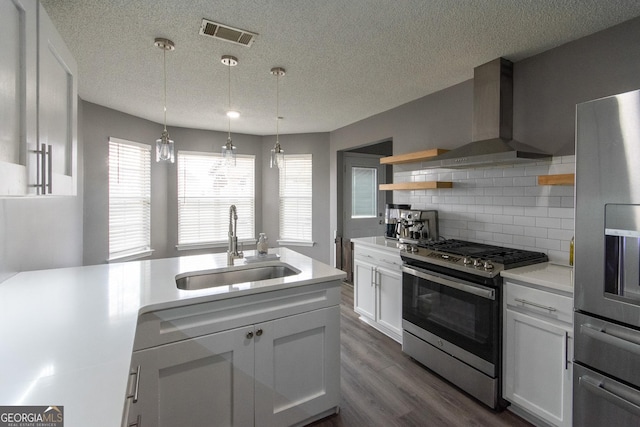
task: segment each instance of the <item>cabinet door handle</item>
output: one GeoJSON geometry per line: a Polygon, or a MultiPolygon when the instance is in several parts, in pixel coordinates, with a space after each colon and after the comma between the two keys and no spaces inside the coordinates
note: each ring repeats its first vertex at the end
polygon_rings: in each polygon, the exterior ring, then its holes
{"type": "Polygon", "coordinates": [[[565,331],[565,370],[569,369],[568,368],[569,362],[569,344],[568,346],[569,338],[569,332],[567,331],[565,331]]]}
{"type": "MultiPolygon", "coordinates": [[[[43,191],[44,189],[45,185],[48,191],[48,195],[52,193],[52,145],[48,145],[47,148],[46,154],[47,160],[47,179],[46,186],[43,182],[43,191]]],[[[44,149],[44,144],[43,146],[43,151],[44,149]]]]}
{"type": "Polygon", "coordinates": [[[130,376],[136,375],[135,385],[134,389],[133,394],[128,395],[127,398],[132,398],[132,403],[137,403],[139,395],[139,385],[140,379],[141,365],[138,365],[136,371],[132,373],[131,371],[130,376]]]}
{"type": "Polygon", "coordinates": [[[557,309],[551,306],[547,306],[528,301],[524,299],[516,298],[514,300],[524,305],[528,305],[546,310],[550,312],[554,312],[558,310],[557,309]]]}
{"type": "Polygon", "coordinates": [[[30,184],[30,187],[36,188],[37,194],[41,195],[45,194],[46,190],[46,185],[45,181],[46,173],[46,145],[41,143],[39,149],[37,143],[35,149],[30,151],[36,154],[36,184],[30,184]]]}
{"type": "Polygon", "coordinates": [[[254,335],[255,334],[251,331],[249,331],[248,333],[247,331],[246,338],[248,339],[252,339],[254,335]]]}
{"type": "Polygon", "coordinates": [[[375,273],[375,267],[371,267],[370,274],[370,283],[371,287],[374,287],[375,283],[374,275],[375,273]]]}
{"type": "Polygon", "coordinates": [[[263,330],[261,328],[257,330],[255,334],[257,336],[261,336],[263,334],[263,330]]]}

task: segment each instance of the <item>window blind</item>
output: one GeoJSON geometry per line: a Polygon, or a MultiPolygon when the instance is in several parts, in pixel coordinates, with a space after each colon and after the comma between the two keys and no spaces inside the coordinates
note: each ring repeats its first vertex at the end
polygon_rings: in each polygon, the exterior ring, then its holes
{"type": "Polygon", "coordinates": [[[279,168],[279,224],[280,240],[307,242],[312,242],[312,155],[308,154],[284,155],[284,168],[279,168]]]}
{"type": "Polygon", "coordinates": [[[109,260],[125,257],[150,251],[150,174],[151,146],[114,138],[109,138],[109,228],[108,232],[109,248],[109,260]]]}
{"type": "Polygon", "coordinates": [[[255,239],[255,155],[236,155],[236,167],[228,167],[220,154],[178,151],[178,245],[189,245],[227,242],[229,227],[229,207],[236,204],[238,219],[237,226],[238,239],[255,239]]]}
{"type": "Polygon", "coordinates": [[[378,191],[377,184],[377,169],[365,167],[352,167],[352,209],[351,218],[377,218],[377,195],[378,191]]]}

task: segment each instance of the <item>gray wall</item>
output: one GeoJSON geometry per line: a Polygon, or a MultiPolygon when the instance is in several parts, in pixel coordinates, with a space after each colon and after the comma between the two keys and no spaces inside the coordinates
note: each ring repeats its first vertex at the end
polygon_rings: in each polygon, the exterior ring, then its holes
{"type": "MultiPolygon", "coordinates": [[[[312,236],[315,243],[313,247],[295,246],[290,246],[291,249],[329,264],[330,245],[333,245],[333,236],[329,224],[330,220],[328,207],[330,190],[329,185],[329,133],[316,133],[311,134],[281,135],[279,139],[282,147],[286,154],[304,154],[311,153],[313,157],[312,175],[313,183],[313,225],[312,236]]],[[[275,136],[263,137],[263,165],[264,169],[262,184],[263,201],[262,206],[262,222],[263,230],[269,238],[270,246],[277,246],[276,241],[279,235],[278,196],[278,170],[269,168],[270,151],[275,143],[275,136]]]]}
{"type": "MultiPolygon", "coordinates": [[[[154,143],[162,129],[161,125],[91,103],[82,101],[84,116],[81,124],[85,138],[85,199],[84,220],[83,263],[87,265],[105,263],[108,257],[108,146],[109,136],[141,143],[154,143]]],[[[151,173],[152,186],[151,191],[152,216],[151,214],[152,246],[156,251],[153,257],[166,257],[166,253],[167,203],[167,165],[152,162],[151,173]]]]}
{"type": "MultiPolygon", "coordinates": [[[[86,187],[84,221],[84,265],[105,263],[108,256],[108,144],[109,136],[154,145],[162,130],[162,125],[85,101],[83,126],[86,137],[85,151],[86,177],[86,187]]],[[[180,251],[176,249],[177,237],[177,164],[157,163],[153,157],[151,171],[151,245],[154,252],[151,258],[162,258],[206,252],[218,252],[226,248],[202,250],[180,251]]],[[[170,135],[175,142],[175,150],[208,151],[219,151],[221,146],[226,142],[227,133],[168,127],[170,135]]],[[[261,198],[260,183],[262,155],[261,137],[256,136],[231,134],[240,154],[256,154],[256,206],[260,206],[261,198]]]]}
{"type": "MultiPolygon", "coordinates": [[[[78,126],[78,188],[77,196],[0,199],[0,282],[18,272],[51,268],[66,267],[82,265],[82,248],[83,230],[82,223],[83,195],[83,136],[82,127],[78,126]]],[[[82,122],[83,112],[81,102],[78,102],[78,123],[82,122]]]]}
{"type": "MultiPolygon", "coordinates": [[[[622,24],[564,45],[519,62],[514,65],[514,138],[557,155],[574,154],[575,104],[586,100],[640,88],[640,27],[640,17],[622,24]]],[[[334,131],[330,135],[330,204],[331,230],[338,229],[337,152],[386,139],[392,139],[394,155],[432,148],[454,148],[470,141],[471,131],[473,87],[470,80],[334,131]]],[[[420,169],[418,165],[394,166],[394,171],[420,169]]]]}
{"type": "Polygon", "coordinates": [[[514,139],[539,147],[555,155],[566,155],[575,153],[575,104],[640,88],[640,18],[636,18],[619,25],[542,53],[514,64],[514,139]]]}
{"type": "MultiPolygon", "coordinates": [[[[87,166],[84,223],[84,265],[105,263],[108,253],[108,140],[109,136],[152,144],[159,137],[162,127],[158,124],[88,102],[83,102],[85,113],[83,127],[86,136],[85,161],[87,166]]],[[[312,247],[290,247],[297,251],[328,263],[330,239],[328,209],[329,192],[328,179],[329,158],[328,153],[329,133],[286,135],[279,137],[286,153],[313,153],[314,226],[313,235],[316,244],[312,247]]],[[[177,251],[177,164],[152,163],[151,174],[152,185],[151,240],[153,252],[152,258],[161,258],[209,252],[223,252],[227,247],[184,251],[177,251]]],[[[277,246],[278,228],[278,172],[269,168],[269,153],[275,138],[231,133],[239,154],[252,154],[256,156],[256,233],[267,232],[272,247],[277,246]]],[[[176,142],[176,150],[218,152],[227,139],[227,133],[181,128],[168,128],[170,135],[176,142]]],[[[243,249],[254,249],[253,245],[245,245],[243,249]]]]}

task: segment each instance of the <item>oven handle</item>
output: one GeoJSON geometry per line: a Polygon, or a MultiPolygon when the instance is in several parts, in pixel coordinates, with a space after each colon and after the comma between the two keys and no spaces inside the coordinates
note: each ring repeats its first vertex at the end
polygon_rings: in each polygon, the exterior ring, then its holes
{"type": "Polygon", "coordinates": [[[405,266],[402,266],[402,271],[411,275],[443,285],[452,288],[487,299],[495,300],[495,289],[488,288],[483,286],[469,283],[468,282],[462,283],[454,281],[437,276],[432,275],[422,270],[405,266]]]}
{"type": "Polygon", "coordinates": [[[599,327],[588,324],[582,324],[580,328],[581,333],[591,338],[638,355],[640,355],[640,343],[632,341],[628,338],[626,339],[615,335],[614,331],[608,331],[604,328],[599,327]]]}
{"type": "Polygon", "coordinates": [[[616,389],[615,384],[607,385],[600,381],[587,375],[583,375],[579,377],[579,384],[586,390],[608,401],[637,416],[640,416],[640,406],[632,400],[637,400],[637,396],[632,395],[622,389],[616,389]],[[610,386],[611,390],[606,389],[610,386]]]}

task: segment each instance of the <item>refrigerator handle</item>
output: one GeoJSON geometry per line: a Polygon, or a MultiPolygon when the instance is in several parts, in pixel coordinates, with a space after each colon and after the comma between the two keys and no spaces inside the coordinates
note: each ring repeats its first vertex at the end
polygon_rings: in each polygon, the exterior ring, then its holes
{"type": "Polygon", "coordinates": [[[622,393],[616,393],[605,388],[607,385],[600,381],[587,375],[584,375],[579,377],[579,384],[586,390],[608,401],[637,416],[640,416],[640,406],[637,404],[629,400],[629,398],[636,398],[633,400],[638,400],[640,396],[621,396],[622,393]]]}
{"type": "Polygon", "coordinates": [[[597,327],[587,324],[583,324],[580,328],[581,333],[589,337],[615,347],[620,348],[640,356],[640,343],[632,341],[628,339],[619,337],[614,335],[610,332],[608,332],[602,328],[597,327]]]}

